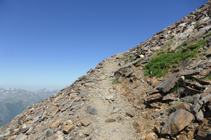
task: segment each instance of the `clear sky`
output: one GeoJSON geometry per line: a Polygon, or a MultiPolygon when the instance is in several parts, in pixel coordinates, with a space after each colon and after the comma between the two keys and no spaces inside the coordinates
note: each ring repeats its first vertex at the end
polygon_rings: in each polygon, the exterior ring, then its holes
{"type": "Polygon", "coordinates": [[[101,61],[117,53],[126,51],[144,41],[157,32],[180,19],[207,2],[209,0],[0,0],[0,87],[5,88],[21,88],[33,91],[43,88],[54,89],[61,89],[73,83],[79,77],[83,75],[89,70],[97,65],[101,61]]]}

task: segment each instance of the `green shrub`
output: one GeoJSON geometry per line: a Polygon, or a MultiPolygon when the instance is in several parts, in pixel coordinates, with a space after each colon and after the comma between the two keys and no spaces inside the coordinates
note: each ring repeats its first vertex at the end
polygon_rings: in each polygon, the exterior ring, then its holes
{"type": "Polygon", "coordinates": [[[144,71],[144,75],[147,76],[149,75],[153,77],[155,76],[158,78],[159,78],[166,75],[167,72],[168,74],[169,69],[181,63],[188,58],[192,58],[196,56],[199,49],[199,48],[203,46],[206,41],[205,40],[201,40],[195,44],[187,46],[185,46],[185,43],[184,43],[176,48],[177,51],[174,53],[170,53],[162,54],[162,53],[158,51],[154,58],[153,58],[145,65],[143,69],[144,71]]]}
{"type": "Polygon", "coordinates": [[[117,84],[117,80],[113,80],[112,83],[113,84],[117,84]]]}

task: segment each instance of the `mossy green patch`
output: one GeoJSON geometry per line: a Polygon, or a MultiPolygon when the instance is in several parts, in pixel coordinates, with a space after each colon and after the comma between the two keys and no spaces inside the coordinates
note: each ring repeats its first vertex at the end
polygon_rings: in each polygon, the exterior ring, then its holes
{"type": "Polygon", "coordinates": [[[117,84],[117,80],[113,80],[112,83],[113,84],[117,84]]]}
{"type": "Polygon", "coordinates": [[[203,46],[206,41],[207,40],[201,40],[195,44],[187,46],[185,46],[185,43],[177,47],[175,53],[169,53],[161,54],[163,53],[158,51],[154,58],[153,58],[145,65],[143,69],[144,71],[144,75],[146,76],[150,75],[152,77],[157,76],[155,77],[159,78],[166,75],[167,72],[168,74],[169,69],[171,69],[175,67],[177,65],[181,63],[188,58],[190,58],[190,59],[196,56],[199,49],[199,48],[203,46]]]}

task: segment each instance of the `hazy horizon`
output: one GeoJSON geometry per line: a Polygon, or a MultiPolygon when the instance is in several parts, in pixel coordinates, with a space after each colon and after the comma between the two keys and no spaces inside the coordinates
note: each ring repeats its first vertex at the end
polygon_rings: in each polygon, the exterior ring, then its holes
{"type": "Polygon", "coordinates": [[[52,91],[57,90],[61,90],[65,88],[66,87],[60,88],[44,88],[46,87],[40,88],[36,88],[38,89],[33,88],[29,88],[21,87],[23,88],[19,87],[21,88],[17,87],[0,87],[0,88],[7,89],[19,89],[26,90],[32,92],[36,92],[40,90],[45,89],[52,91]]]}

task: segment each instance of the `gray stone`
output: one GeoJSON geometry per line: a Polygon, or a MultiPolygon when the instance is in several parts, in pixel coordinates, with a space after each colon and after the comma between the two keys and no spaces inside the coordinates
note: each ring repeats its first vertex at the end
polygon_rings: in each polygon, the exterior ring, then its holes
{"type": "MultiPolygon", "coordinates": [[[[126,65],[119,69],[118,72],[119,70],[123,69],[128,68],[135,64],[141,60],[141,58],[140,58],[136,60],[126,64],[126,65]]],[[[116,73],[118,71],[115,72],[116,73]]],[[[115,75],[115,74],[114,74],[114,75],[115,75]]]]}
{"type": "Polygon", "coordinates": [[[179,74],[182,76],[195,75],[200,73],[202,69],[200,68],[198,69],[192,70],[188,70],[180,72],[179,74]]]}
{"type": "Polygon", "coordinates": [[[201,30],[195,33],[195,34],[190,37],[192,37],[196,39],[197,39],[203,36],[206,32],[206,30],[201,30]]]}
{"type": "Polygon", "coordinates": [[[202,106],[198,103],[196,103],[193,108],[192,111],[194,114],[197,114],[199,111],[201,107],[202,106]]]}
{"type": "Polygon", "coordinates": [[[125,76],[125,77],[129,77],[132,73],[131,71],[128,71],[125,76]]]}
{"type": "Polygon", "coordinates": [[[208,59],[207,66],[210,67],[211,65],[211,58],[209,61],[208,59]]]}
{"type": "Polygon", "coordinates": [[[158,46],[157,46],[150,49],[154,52],[156,52],[162,48],[158,46]]]}
{"type": "Polygon", "coordinates": [[[126,63],[123,61],[122,61],[118,64],[121,66],[122,66],[126,63]]]}
{"type": "Polygon", "coordinates": [[[165,114],[163,114],[162,113],[161,118],[167,118],[169,117],[165,114]]]}
{"type": "Polygon", "coordinates": [[[118,80],[119,83],[121,83],[125,78],[121,76],[120,76],[118,80]]]}
{"type": "Polygon", "coordinates": [[[133,108],[127,108],[126,110],[126,114],[127,116],[134,117],[135,115],[135,109],[133,108]]]}
{"type": "Polygon", "coordinates": [[[106,100],[114,100],[114,96],[112,95],[108,95],[110,96],[106,96],[106,100]]]}
{"type": "Polygon", "coordinates": [[[172,101],[176,99],[175,95],[176,97],[176,95],[172,93],[173,94],[168,94],[165,96],[164,96],[162,100],[164,101],[168,101],[172,100],[172,101]]]}
{"type": "Polygon", "coordinates": [[[142,61],[141,60],[141,64],[146,64],[149,60],[150,59],[146,59],[142,61]]]}
{"type": "Polygon", "coordinates": [[[181,100],[185,102],[192,103],[194,101],[193,98],[194,97],[188,96],[185,97],[181,99],[181,100]]]}
{"type": "Polygon", "coordinates": [[[177,76],[177,74],[173,74],[172,76],[158,85],[157,89],[163,92],[167,92],[172,88],[173,88],[175,84],[178,79],[176,76],[177,76]]]}
{"type": "Polygon", "coordinates": [[[208,102],[211,98],[211,94],[210,94],[206,96],[201,99],[201,100],[204,104],[208,102]]]}
{"type": "Polygon", "coordinates": [[[201,109],[196,115],[196,119],[201,122],[202,122],[203,118],[204,120],[204,115],[201,109]]]}
{"type": "Polygon", "coordinates": [[[53,134],[54,133],[50,130],[47,130],[45,135],[47,138],[52,136],[53,134]]]}
{"type": "Polygon", "coordinates": [[[88,136],[93,132],[93,128],[94,127],[90,126],[89,127],[88,126],[84,132],[84,135],[88,136]]]}
{"type": "Polygon", "coordinates": [[[166,110],[165,109],[160,112],[161,116],[163,114],[165,114],[166,110]]]}
{"type": "Polygon", "coordinates": [[[142,78],[141,81],[142,83],[146,83],[145,82],[142,78]]]}
{"type": "Polygon", "coordinates": [[[152,116],[155,118],[161,116],[159,115],[161,114],[157,113],[152,116]]]}
{"type": "Polygon", "coordinates": [[[86,83],[83,85],[90,87],[91,87],[96,83],[91,82],[93,83],[86,83]]]}
{"type": "Polygon", "coordinates": [[[101,95],[99,94],[94,94],[95,97],[100,98],[101,98],[101,95]]]}
{"type": "Polygon", "coordinates": [[[204,27],[199,29],[199,31],[205,30],[206,31],[207,31],[211,29],[211,25],[207,26],[204,27]]]}
{"type": "Polygon", "coordinates": [[[112,114],[116,113],[122,109],[120,109],[115,107],[112,112],[112,114]]]}
{"type": "Polygon", "coordinates": [[[87,109],[88,112],[93,115],[97,115],[97,110],[94,108],[90,106],[88,106],[87,109]]]}
{"type": "Polygon", "coordinates": [[[82,104],[78,104],[71,106],[71,110],[79,108],[81,105],[82,104]]]}

